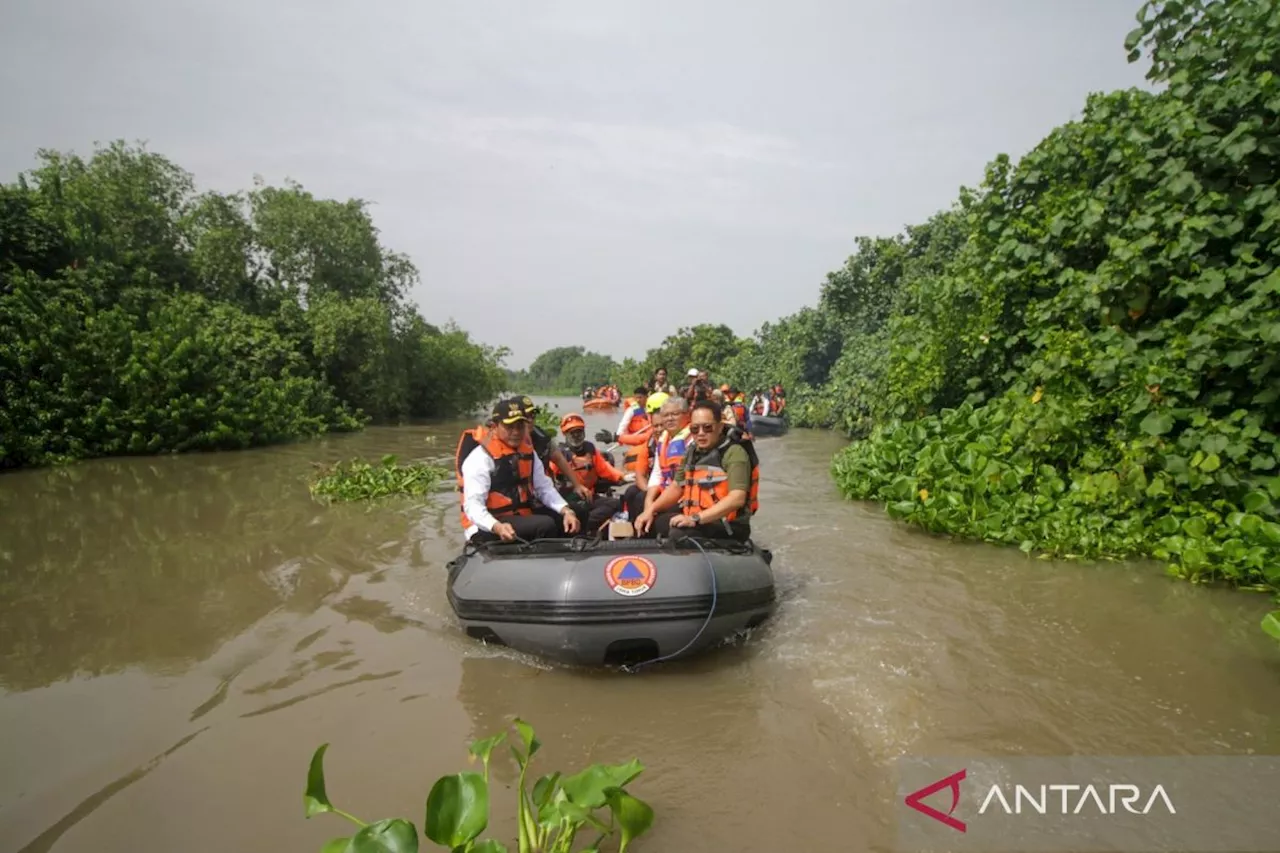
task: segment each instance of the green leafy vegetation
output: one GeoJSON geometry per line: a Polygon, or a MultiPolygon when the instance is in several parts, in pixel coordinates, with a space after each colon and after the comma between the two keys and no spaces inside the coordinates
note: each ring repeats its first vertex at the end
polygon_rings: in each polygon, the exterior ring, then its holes
{"type": "Polygon", "coordinates": [[[86,160],[72,154],[41,150],[37,168],[0,187],[0,432],[0,468],[31,466],[94,456],[238,448],[359,428],[363,423],[457,414],[492,398],[507,381],[500,363],[506,352],[480,346],[454,326],[431,326],[406,300],[417,273],[407,258],[383,248],[363,202],[319,200],[294,183],[237,194],[196,193],[192,177],[158,154],[114,142],[86,160]]]}
{"type": "Polygon", "coordinates": [[[431,493],[439,483],[450,475],[450,470],[439,465],[423,463],[399,464],[395,455],[386,455],[377,466],[358,459],[341,462],[321,470],[310,486],[311,495],[338,501],[370,500],[391,496],[413,496],[431,493]]]}
{"type": "Polygon", "coordinates": [[[539,407],[534,419],[534,423],[550,436],[553,438],[559,433],[559,426],[562,416],[558,412],[547,407],[539,407]]]}
{"type": "Polygon", "coordinates": [[[591,352],[580,346],[565,346],[551,349],[538,356],[526,370],[509,372],[509,385],[526,393],[537,393],[558,396],[579,396],[586,385],[596,386],[609,381],[618,365],[608,356],[591,352]]]}
{"type": "MultiPolygon", "coordinates": [[[[558,772],[541,776],[530,785],[527,772],[541,744],[530,725],[517,718],[512,723],[518,741],[509,748],[520,772],[517,790],[517,850],[521,853],[571,853],[580,833],[595,836],[583,853],[600,853],[605,842],[617,835],[619,853],[625,853],[635,839],[650,830],[655,816],[651,807],[625,790],[645,769],[636,759],[617,765],[595,764],[570,777],[558,772]]],[[[490,816],[489,766],[493,750],[507,740],[507,731],[475,741],[468,750],[472,759],[481,761],[483,772],[462,772],[438,778],[426,797],[423,834],[428,841],[457,853],[507,853],[508,846],[496,840],[478,838],[488,828],[490,816]]],[[[327,793],[323,762],[328,743],[317,748],[310,763],[304,800],[306,818],[329,812],[348,820],[359,829],[351,836],[332,839],[322,847],[322,853],[406,853],[419,850],[420,835],[414,822],[398,817],[368,823],[333,806],[327,793]]]]}
{"type": "MultiPolygon", "coordinates": [[[[978,189],[963,189],[955,206],[893,238],[862,238],[843,268],[828,275],[818,306],[766,325],[728,357],[696,365],[744,388],[777,380],[786,385],[793,424],[837,427],[858,440],[833,460],[833,476],[847,498],[884,500],[891,514],[933,531],[986,539],[1057,557],[1155,557],[1176,577],[1259,590],[1280,590],[1280,214],[1280,3],[1275,0],[1181,0],[1144,3],[1124,46],[1132,62],[1147,55],[1154,92],[1129,90],[1089,96],[1081,117],[1056,129],[1017,163],[1002,155],[990,164],[978,189]]],[[[647,355],[643,369],[668,356],[666,343],[647,355]]],[[[1280,631],[1274,613],[1263,622],[1269,633],[1280,631]]],[[[705,328],[690,339],[712,341],[705,328]]]]}

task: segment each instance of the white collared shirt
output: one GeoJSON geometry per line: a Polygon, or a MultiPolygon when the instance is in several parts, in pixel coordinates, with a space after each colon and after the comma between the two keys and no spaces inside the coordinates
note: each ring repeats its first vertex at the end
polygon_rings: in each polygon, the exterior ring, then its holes
{"type": "MultiPolygon", "coordinates": [[[[473,449],[462,463],[464,513],[474,523],[464,531],[467,541],[480,529],[490,532],[498,521],[487,508],[486,503],[490,491],[491,477],[496,465],[495,460],[482,445],[473,449]]],[[[554,511],[561,512],[567,503],[554,486],[540,461],[535,456],[533,462],[533,492],[543,504],[554,511]]]]}

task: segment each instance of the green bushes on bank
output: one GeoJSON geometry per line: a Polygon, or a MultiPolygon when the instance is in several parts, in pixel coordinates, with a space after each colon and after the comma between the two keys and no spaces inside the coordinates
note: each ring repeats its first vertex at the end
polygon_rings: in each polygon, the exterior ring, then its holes
{"type": "Polygon", "coordinates": [[[257,188],[246,194],[195,193],[191,176],[157,154],[115,143],[88,158],[42,150],[39,166],[0,191],[0,469],[97,456],[245,447],[361,427],[362,422],[460,414],[493,397],[505,382],[501,352],[475,344],[462,330],[430,326],[405,300],[417,273],[407,259],[383,248],[362,202],[318,200],[296,185],[257,188]]]}
{"type": "Polygon", "coordinates": [[[784,382],[793,424],[836,427],[859,439],[834,459],[832,473],[846,497],[886,501],[890,513],[931,530],[980,538],[1058,555],[1156,557],[1180,577],[1280,590],[1280,204],[1280,0],[1189,0],[1144,4],[1125,46],[1132,61],[1147,55],[1157,92],[1130,90],[1090,96],[1081,117],[1056,129],[1020,161],[996,157],[978,189],[964,189],[954,207],[893,238],[862,239],[844,267],[828,275],[818,307],[766,325],[731,357],[706,367],[739,387],[784,382]]]}

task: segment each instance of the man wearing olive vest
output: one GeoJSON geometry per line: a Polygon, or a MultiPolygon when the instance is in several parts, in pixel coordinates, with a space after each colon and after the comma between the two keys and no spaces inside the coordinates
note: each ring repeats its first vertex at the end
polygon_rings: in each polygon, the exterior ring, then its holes
{"type": "Polygon", "coordinates": [[[753,444],[723,422],[723,408],[715,401],[703,400],[694,404],[688,428],[693,445],[687,449],[683,465],[678,471],[673,482],[645,510],[634,523],[638,535],[709,538],[730,538],[744,541],[750,537],[750,518],[758,509],[759,462],[753,444]]]}

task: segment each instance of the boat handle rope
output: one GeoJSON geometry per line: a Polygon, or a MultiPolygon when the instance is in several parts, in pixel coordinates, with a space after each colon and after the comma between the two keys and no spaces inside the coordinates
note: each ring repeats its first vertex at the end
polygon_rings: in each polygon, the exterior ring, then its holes
{"type": "Polygon", "coordinates": [[[702,625],[689,642],[676,652],[632,665],[624,665],[620,668],[625,672],[634,674],[643,667],[679,656],[693,646],[704,632],[714,615],[717,601],[717,594],[715,570],[709,555],[696,538],[686,536],[683,540],[693,543],[702,554],[710,576],[711,586],[711,605],[707,616],[702,625]]]}

